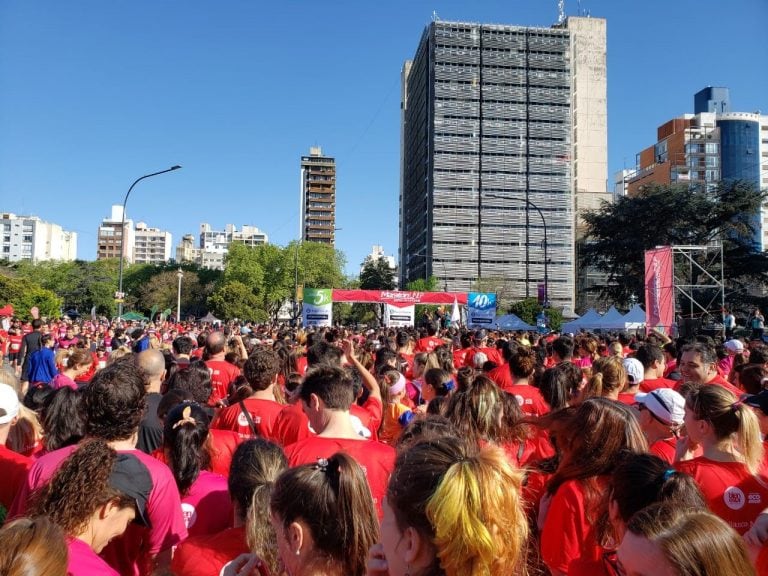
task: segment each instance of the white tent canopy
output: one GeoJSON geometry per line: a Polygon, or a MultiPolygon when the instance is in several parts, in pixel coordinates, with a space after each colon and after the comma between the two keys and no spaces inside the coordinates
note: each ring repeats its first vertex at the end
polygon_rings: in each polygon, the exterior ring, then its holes
{"type": "Polygon", "coordinates": [[[514,314],[508,314],[496,318],[494,324],[496,328],[503,330],[536,330],[536,327],[528,324],[514,314]]]}
{"type": "Polygon", "coordinates": [[[562,325],[561,332],[566,333],[576,333],[583,329],[586,330],[596,328],[601,319],[600,314],[591,307],[584,315],[577,319],[562,325]]]}
{"type": "Polygon", "coordinates": [[[632,330],[636,330],[645,327],[646,323],[646,313],[639,304],[635,304],[623,318],[625,326],[625,329],[632,330]]]}

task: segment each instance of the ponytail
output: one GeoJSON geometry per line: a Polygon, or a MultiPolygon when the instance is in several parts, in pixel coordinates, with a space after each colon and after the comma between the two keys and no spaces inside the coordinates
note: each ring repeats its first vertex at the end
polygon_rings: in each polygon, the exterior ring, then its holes
{"type": "Polygon", "coordinates": [[[363,470],[351,456],[340,451],[327,459],[318,459],[317,463],[305,465],[289,469],[279,477],[273,490],[270,505],[271,509],[282,521],[285,528],[300,518],[307,524],[319,554],[323,556],[325,561],[338,566],[342,573],[352,576],[361,576],[365,575],[368,550],[378,539],[378,524],[372,498],[363,470]]]}
{"type": "Polygon", "coordinates": [[[441,479],[427,504],[426,513],[433,523],[435,536],[434,541],[440,563],[447,576],[513,573],[508,570],[512,567],[524,565],[525,551],[528,535],[526,520],[520,501],[522,473],[511,468],[502,449],[490,445],[477,455],[464,458],[452,464],[441,479]]]}
{"type": "Polygon", "coordinates": [[[400,532],[412,527],[435,546],[437,558],[428,573],[449,576],[504,576],[525,573],[528,535],[528,524],[522,507],[520,494],[522,473],[512,467],[501,448],[489,445],[478,452],[474,446],[457,437],[448,436],[417,443],[399,454],[388,486],[387,501],[393,510],[400,532]]]}
{"type": "Polygon", "coordinates": [[[191,486],[197,479],[201,470],[210,468],[210,455],[208,451],[207,443],[209,432],[209,422],[207,413],[198,405],[193,403],[183,402],[172,409],[166,417],[163,436],[164,450],[168,460],[169,466],[174,476],[179,492],[183,495],[187,494],[191,486]]]}
{"type": "Polygon", "coordinates": [[[739,423],[736,433],[739,443],[739,450],[743,456],[745,464],[752,474],[757,474],[763,460],[764,452],[762,438],[757,417],[751,408],[745,404],[739,401],[733,405],[733,409],[738,417],[739,423]]]}
{"type": "Polygon", "coordinates": [[[743,462],[752,474],[756,474],[761,464],[763,457],[763,448],[758,420],[756,416],[750,408],[741,401],[737,400],[734,394],[719,385],[705,385],[692,388],[688,393],[686,399],[686,407],[692,411],[696,419],[706,421],[710,423],[717,439],[721,440],[735,434],[737,441],[735,456],[743,462]]]}

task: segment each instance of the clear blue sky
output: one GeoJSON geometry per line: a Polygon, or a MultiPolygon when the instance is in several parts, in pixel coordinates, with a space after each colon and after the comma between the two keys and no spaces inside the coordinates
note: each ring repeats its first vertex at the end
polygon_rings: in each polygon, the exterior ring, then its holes
{"type": "MultiPolygon", "coordinates": [[[[0,210],[35,215],[79,232],[78,257],[95,259],[97,227],[136,177],[180,163],[184,170],[140,182],[129,199],[128,217],[173,232],[174,248],[184,233],[197,233],[201,221],[222,229],[226,223],[255,225],[267,232],[273,243],[284,244],[296,237],[298,229],[299,160],[315,144],[337,159],[337,245],[348,257],[347,271],[353,275],[372,244],[382,244],[388,254],[397,254],[399,158],[399,73],[404,60],[413,56],[422,32],[435,11],[441,19],[550,27],[557,19],[557,0],[458,1],[352,0],[322,2],[231,0],[3,0],[0,4],[0,210]]],[[[734,111],[768,110],[768,44],[763,31],[768,18],[768,0],[582,0],[581,7],[608,21],[609,174],[634,164],[636,152],[655,141],[655,128],[668,119],[693,110],[693,93],[708,85],[729,86],[734,111]]],[[[576,15],[577,1],[566,0],[566,13],[576,15]]]]}

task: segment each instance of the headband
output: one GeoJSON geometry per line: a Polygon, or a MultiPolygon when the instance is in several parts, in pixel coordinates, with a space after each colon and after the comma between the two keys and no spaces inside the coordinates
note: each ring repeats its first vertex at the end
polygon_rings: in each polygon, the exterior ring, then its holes
{"type": "Polygon", "coordinates": [[[406,380],[403,374],[399,374],[399,377],[396,383],[390,386],[389,393],[393,395],[401,393],[405,389],[406,385],[406,380]]]}

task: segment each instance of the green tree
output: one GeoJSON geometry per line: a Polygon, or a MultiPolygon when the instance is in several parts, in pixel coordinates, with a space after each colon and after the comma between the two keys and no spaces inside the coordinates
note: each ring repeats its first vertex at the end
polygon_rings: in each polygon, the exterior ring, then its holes
{"type": "MultiPolygon", "coordinates": [[[[439,277],[431,276],[427,279],[419,278],[406,284],[406,291],[427,292],[439,291],[439,277]]],[[[439,306],[433,305],[415,305],[415,321],[417,326],[425,314],[429,314],[432,317],[439,306]]]]}
{"type": "MultiPolygon", "coordinates": [[[[508,308],[508,312],[516,315],[528,324],[535,326],[537,321],[537,316],[543,311],[543,306],[539,303],[537,298],[527,298],[514,303],[508,308]]],[[[548,321],[548,328],[555,331],[559,330],[563,322],[562,311],[554,308],[549,308],[545,311],[548,321]]]]}
{"type": "Polygon", "coordinates": [[[15,315],[29,321],[32,317],[29,309],[36,306],[39,310],[40,316],[51,318],[59,317],[61,309],[62,301],[56,294],[25,278],[12,278],[0,273],[0,305],[10,304],[13,306],[15,315]]]}
{"type": "Polygon", "coordinates": [[[598,209],[584,214],[587,231],[587,239],[581,253],[582,265],[590,266],[606,275],[606,282],[596,287],[602,298],[621,305],[628,302],[632,293],[642,294],[644,278],[644,251],[662,245],[706,245],[716,241],[723,243],[726,285],[729,292],[748,295],[752,287],[765,287],[768,283],[768,255],[755,250],[752,241],[754,231],[753,218],[768,196],[746,181],[722,183],[710,191],[685,185],[649,185],[635,196],[620,198],[616,203],[605,203],[598,209]]]}
{"type": "Polygon", "coordinates": [[[212,312],[221,318],[228,319],[237,318],[250,321],[263,322],[269,320],[266,312],[260,308],[258,299],[250,288],[241,282],[236,280],[222,284],[208,299],[208,304],[212,312]]]}
{"type": "Polygon", "coordinates": [[[367,290],[394,290],[397,286],[396,271],[389,266],[388,261],[382,258],[373,260],[368,256],[363,264],[360,276],[360,288],[367,290]]]}

